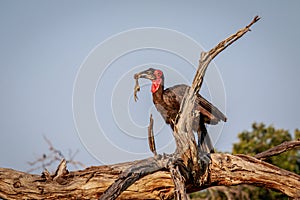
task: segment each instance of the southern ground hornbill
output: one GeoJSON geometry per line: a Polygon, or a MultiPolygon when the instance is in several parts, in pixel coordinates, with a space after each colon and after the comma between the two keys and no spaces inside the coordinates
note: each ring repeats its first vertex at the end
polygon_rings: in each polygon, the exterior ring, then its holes
{"type": "MultiPolygon", "coordinates": [[[[152,82],[151,90],[153,98],[153,102],[168,125],[169,123],[173,131],[174,129],[174,124],[177,115],[180,108],[181,102],[186,90],[189,86],[182,84],[178,85],[165,89],[164,88],[164,75],[162,71],[158,69],[150,68],[146,70],[141,72],[134,75],[136,82],[139,78],[143,78],[151,80],[152,82]]],[[[202,152],[210,153],[214,152],[213,146],[210,139],[206,129],[205,124],[216,124],[220,121],[226,121],[226,117],[219,109],[214,106],[199,94],[197,95],[194,106],[194,111],[201,115],[195,118],[193,122],[193,131],[197,132],[198,136],[198,146],[202,152]]],[[[136,90],[135,92],[135,100],[136,98],[136,90]]]]}

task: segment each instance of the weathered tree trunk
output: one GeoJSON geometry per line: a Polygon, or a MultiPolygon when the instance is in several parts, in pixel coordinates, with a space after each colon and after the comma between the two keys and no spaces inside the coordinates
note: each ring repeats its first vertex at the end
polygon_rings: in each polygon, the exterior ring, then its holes
{"type": "MultiPolygon", "coordinates": [[[[98,199],[102,194],[114,181],[118,179],[120,174],[132,166],[136,165],[139,161],[131,162],[105,166],[90,167],[83,170],[71,172],[65,172],[57,176],[45,176],[33,175],[9,169],[0,168],[0,198],[9,199],[98,199]]],[[[187,192],[192,192],[204,189],[212,186],[248,184],[265,187],[278,190],[294,198],[300,198],[300,176],[267,163],[250,156],[223,154],[216,153],[211,155],[211,164],[209,168],[209,175],[207,179],[201,187],[191,187],[191,185],[187,185],[187,192]]],[[[121,199],[172,199],[174,196],[174,185],[169,171],[159,171],[142,178],[134,183],[118,197],[121,199]]]]}

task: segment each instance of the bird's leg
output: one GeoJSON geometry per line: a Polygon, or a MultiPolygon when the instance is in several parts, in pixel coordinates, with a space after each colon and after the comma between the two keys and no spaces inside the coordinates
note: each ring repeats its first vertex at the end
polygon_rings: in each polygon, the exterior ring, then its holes
{"type": "Polygon", "coordinates": [[[200,167],[201,167],[203,175],[205,173],[211,161],[210,153],[213,153],[214,151],[212,144],[210,139],[205,125],[203,120],[200,118],[199,125],[197,133],[198,135],[198,158],[199,158],[198,162],[200,167]]]}
{"type": "Polygon", "coordinates": [[[207,131],[206,127],[203,120],[202,120],[200,116],[200,118],[199,127],[197,132],[198,136],[198,147],[200,152],[209,153],[214,153],[214,149],[210,138],[207,131]]]}

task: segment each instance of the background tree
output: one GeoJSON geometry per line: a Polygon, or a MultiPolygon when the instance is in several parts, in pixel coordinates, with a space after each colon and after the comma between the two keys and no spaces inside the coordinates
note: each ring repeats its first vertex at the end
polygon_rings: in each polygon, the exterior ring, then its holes
{"type": "MultiPolygon", "coordinates": [[[[269,125],[268,127],[262,123],[252,123],[252,131],[244,131],[238,134],[239,142],[233,145],[233,154],[240,154],[255,155],[266,150],[278,145],[286,141],[290,141],[293,139],[298,139],[300,135],[300,132],[297,128],[294,133],[294,137],[290,134],[288,130],[280,129],[275,129],[273,125],[269,125]]],[[[300,170],[300,157],[299,150],[294,149],[294,150],[289,151],[277,156],[267,158],[265,161],[285,169],[299,174],[300,170]]]]}
{"type": "MultiPolygon", "coordinates": [[[[266,126],[265,124],[261,123],[252,123],[252,131],[244,131],[238,134],[239,142],[233,145],[233,154],[240,154],[255,155],[282,143],[286,141],[291,141],[293,138],[288,130],[280,129],[275,129],[273,125],[266,126]]],[[[300,154],[299,150],[294,149],[281,154],[277,156],[270,157],[264,160],[269,163],[277,166],[284,169],[300,174],[300,154]]],[[[255,199],[277,199],[288,198],[287,196],[281,193],[276,192],[269,189],[259,188],[257,186],[254,190],[252,189],[250,193],[250,198],[255,199]]],[[[294,132],[294,139],[298,139],[300,135],[300,132],[297,128],[294,132]]]]}
{"type": "MultiPolygon", "coordinates": [[[[244,154],[253,156],[259,153],[276,146],[286,141],[290,141],[294,139],[300,139],[300,132],[297,128],[294,132],[294,136],[291,135],[288,130],[281,129],[277,129],[272,125],[267,126],[262,123],[252,123],[252,130],[247,130],[242,132],[238,134],[239,141],[233,145],[232,154],[244,154]]],[[[234,186],[226,187],[222,186],[209,189],[206,191],[191,195],[192,199],[261,199],[288,199],[288,197],[282,193],[276,192],[272,190],[248,185],[240,185],[238,186],[234,186]]],[[[276,156],[266,158],[264,161],[295,173],[298,174],[300,173],[300,154],[299,150],[294,149],[276,156]]]]}

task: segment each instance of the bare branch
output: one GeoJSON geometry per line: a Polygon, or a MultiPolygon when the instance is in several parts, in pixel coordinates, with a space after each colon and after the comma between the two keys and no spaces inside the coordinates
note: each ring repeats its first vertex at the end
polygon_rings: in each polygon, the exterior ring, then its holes
{"type": "Polygon", "coordinates": [[[60,150],[58,150],[54,147],[49,139],[45,136],[43,136],[45,141],[48,143],[49,149],[49,150],[54,152],[54,154],[55,154],[62,158],[63,159],[65,159],[65,157],[60,150]]]}
{"type": "Polygon", "coordinates": [[[300,146],[300,140],[296,140],[298,141],[287,141],[279,145],[265,151],[255,155],[254,157],[258,159],[264,160],[269,157],[278,155],[285,152],[290,150],[292,149],[299,148],[300,146]]]}
{"type": "Polygon", "coordinates": [[[44,153],[41,157],[37,158],[36,160],[31,162],[27,162],[32,168],[26,171],[28,172],[32,172],[41,169],[45,169],[52,166],[57,162],[59,162],[62,160],[66,160],[66,162],[71,164],[75,167],[78,168],[78,166],[82,167],[82,168],[86,167],[84,164],[79,161],[77,161],[73,158],[77,155],[78,151],[78,149],[73,155],[71,150],[69,150],[69,157],[68,159],[64,156],[62,152],[56,148],[54,146],[50,140],[45,136],[43,136],[44,139],[48,145],[49,151],[48,153],[44,153]],[[34,166],[36,166],[36,167],[32,167],[34,166]]]}
{"type": "Polygon", "coordinates": [[[202,52],[200,57],[199,66],[193,81],[192,85],[193,91],[194,89],[194,94],[198,93],[202,84],[204,75],[209,64],[216,56],[236,41],[249,31],[250,31],[250,27],[260,19],[257,15],[254,18],[245,28],[241,29],[216,45],[216,46],[209,51],[207,52],[202,52]]]}
{"type": "MultiPolygon", "coordinates": [[[[215,57],[221,52],[237,40],[242,37],[245,33],[249,31],[252,25],[260,19],[257,15],[245,28],[241,29],[234,34],[224,40],[217,45],[208,52],[202,52],[201,55],[198,68],[191,87],[186,92],[183,98],[177,117],[173,135],[176,141],[177,151],[188,166],[188,163],[194,173],[194,178],[199,177],[198,175],[203,173],[206,169],[201,168],[198,164],[202,162],[200,159],[198,151],[199,151],[196,144],[194,135],[192,129],[195,114],[193,112],[195,99],[201,87],[206,70],[209,64],[212,60],[215,57]]],[[[199,180],[194,180],[197,182],[199,180]]]]}
{"type": "Polygon", "coordinates": [[[53,180],[57,180],[58,178],[63,176],[67,174],[68,172],[66,168],[67,168],[67,167],[66,163],[67,164],[66,160],[63,159],[60,163],[54,175],[53,180]]]}
{"type": "Polygon", "coordinates": [[[171,176],[175,186],[175,192],[174,190],[175,199],[180,200],[187,200],[188,198],[186,191],[185,182],[185,180],[183,176],[182,176],[178,166],[171,166],[170,169],[171,176]]]}
{"type": "Polygon", "coordinates": [[[151,174],[160,170],[164,169],[167,164],[169,161],[169,157],[160,157],[162,156],[154,158],[150,158],[137,162],[133,165],[120,174],[119,178],[110,186],[106,189],[102,196],[98,199],[103,200],[109,199],[112,200],[116,199],[123,191],[124,191],[130,186],[138,180],[147,175],[151,174]]]}
{"type": "Polygon", "coordinates": [[[155,141],[153,131],[153,122],[152,113],[150,116],[150,123],[148,127],[148,137],[149,147],[151,151],[154,155],[155,156],[157,155],[155,141]]]}
{"type": "MultiPolygon", "coordinates": [[[[137,161],[106,166],[90,167],[83,170],[70,172],[63,176],[64,181],[60,182],[37,175],[33,175],[17,171],[10,169],[0,168],[0,198],[7,199],[96,199],[116,180],[121,177],[126,177],[120,174],[130,174],[127,169],[131,169],[133,173],[135,172],[139,173],[138,164],[145,161],[137,161]]],[[[201,185],[196,186],[189,184],[189,177],[185,180],[187,193],[201,190],[213,186],[226,186],[244,184],[248,184],[275,189],[280,191],[293,198],[300,198],[300,176],[249,156],[247,156],[213,153],[211,157],[210,175],[206,181],[201,185]]],[[[120,195],[120,199],[173,199],[174,195],[174,186],[171,175],[164,167],[159,171],[160,165],[155,173],[149,172],[149,174],[135,182],[120,195]]],[[[162,165],[169,165],[173,163],[167,163],[169,158],[165,157],[162,161],[162,165]]],[[[179,168],[182,175],[186,178],[185,173],[179,168]]],[[[150,163],[154,162],[154,158],[150,158],[150,163]]],[[[172,166],[181,166],[177,164],[172,166]]]]}

